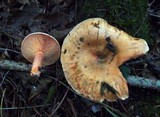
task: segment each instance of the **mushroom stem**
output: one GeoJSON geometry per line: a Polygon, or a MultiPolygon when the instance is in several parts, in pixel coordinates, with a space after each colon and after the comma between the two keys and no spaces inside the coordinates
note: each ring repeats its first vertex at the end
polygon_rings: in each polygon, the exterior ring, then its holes
{"type": "Polygon", "coordinates": [[[39,69],[42,65],[42,62],[44,57],[44,53],[42,52],[37,52],[34,57],[34,60],[32,65],[31,74],[30,72],[31,76],[38,76],[39,78],[41,71],[40,73],[39,69]]]}

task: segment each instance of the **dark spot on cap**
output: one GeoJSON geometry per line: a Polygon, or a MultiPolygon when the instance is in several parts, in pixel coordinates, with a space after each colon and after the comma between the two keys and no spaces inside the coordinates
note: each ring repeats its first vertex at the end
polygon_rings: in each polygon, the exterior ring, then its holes
{"type": "Polygon", "coordinates": [[[107,42],[110,42],[111,41],[110,37],[107,37],[105,38],[107,42]]]}
{"type": "Polygon", "coordinates": [[[65,49],[63,53],[66,54],[67,50],[65,49]]]}
{"type": "Polygon", "coordinates": [[[99,84],[99,81],[96,81],[96,84],[99,84]]]}
{"type": "Polygon", "coordinates": [[[101,28],[99,26],[99,20],[98,23],[93,23],[93,22],[90,24],[97,28],[101,28]]]}
{"type": "Polygon", "coordinates": [[[80,47],[77,47],[77,49],[80,49],[80,47]]]}
{"type": "Polygon", "coordinates": [[[84,38],[82,37],[79,38],[80,42],[84,42],[84,38]]]}
{"type": "Polygon", "coordinates": [[[136,41],[137,39],[137,41],[141,39],[137,38],[135,38],[136,41]]]}

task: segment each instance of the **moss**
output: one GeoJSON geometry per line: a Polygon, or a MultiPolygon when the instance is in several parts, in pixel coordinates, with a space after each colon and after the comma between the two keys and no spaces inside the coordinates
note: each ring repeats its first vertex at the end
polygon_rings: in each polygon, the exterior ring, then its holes
{"type": "Polygon", "coordinates": [[[105,19],[111,24],[123,30],[133,36],[134,36],[145,39],[148,43],[151,43],[149,32],[149,25],[148,20],[146,15],[147,11],[147,1],[145,0],[85,0],[82,9],[83,15],[84,13],[84,18],[96,17],[100,17],[105,19]]]}

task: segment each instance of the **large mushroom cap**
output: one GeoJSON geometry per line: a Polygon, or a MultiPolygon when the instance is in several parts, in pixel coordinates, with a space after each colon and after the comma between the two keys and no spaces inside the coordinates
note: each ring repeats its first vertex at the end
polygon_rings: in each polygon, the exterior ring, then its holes
{"type": "Polygon", "coordinates": [[[36,33],[32,33],[25,37],[26,38],[22,41],[21,50],[23,55],[28,61],[33,62],[35,54],[38,52],[43,52],[44,56],[42,63],[42,65],[49,65],[55,63],[58,59],[60,55],[60,46],[56,39],[53,37],[45,33],[39,32],[34,32],[36,33]]]}
{"type": "Polygon", "coordinates": [[[118,98],[123,100],[128,98],[128,89],[126,80],[123,77],[118,67],[124,62],[130,59],[135,58],[146,53],[149,49],[147,43],[142,39],[135,38],[130,36],[126,33],[110,25],[104,20],[100,18],[92,18],[84,21],[80,23],[76,26],[70,32],[65,39],[62,46],[61,59],[62,66],[64,71],[65,77],[73,89],[78,93],[95,101],[99,101],[101,102],[105,99],[109,101],[114,101],[118,98]]]}

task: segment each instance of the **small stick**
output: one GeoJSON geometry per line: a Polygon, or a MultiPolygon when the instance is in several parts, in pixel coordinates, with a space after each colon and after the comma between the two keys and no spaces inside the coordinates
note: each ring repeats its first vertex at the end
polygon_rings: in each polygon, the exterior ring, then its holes
{"type": "Polygon", "coordinates": [[[19,71],[23,71],[27,72],[31,70],[31,65],[26,64],[21,62],[17,62],[10,60],[0,60],[0,67],[1,69],[14,70],[19,71]]]}
{"type": "Polygon", "coordinates": [[[160,80],[152,78],[152,79],[136,76],[130,76],[126,77],[126,79],[129,84],[130,85],[143,88],[155,89],[160,90],[160,80]]]}
{"type": "Polygon", "coordinates": [[[59,103],[56,108],[52,110],[51,115],[50,113],[49,117],[53,117],[53,116],[55,113],[59,108],[62,104],[68,93],[69,89],[68,88],[64,95],[62,99],[59,103]]]}

